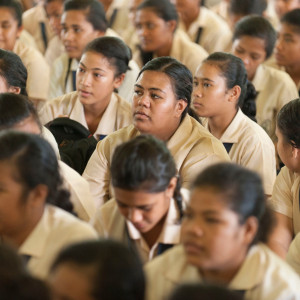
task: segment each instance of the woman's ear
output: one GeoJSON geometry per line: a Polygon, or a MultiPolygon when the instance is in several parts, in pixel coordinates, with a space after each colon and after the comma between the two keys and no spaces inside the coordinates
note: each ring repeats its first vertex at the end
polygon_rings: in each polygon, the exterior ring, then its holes
{"type": "Polygon", "coordinates": [[[174,32],[177,26],[177,21],[175,20],[169,20],[171,21],[167,21],[167,25],[171,30],[171,32],[174,32]]]}
{"type": "Polygon", "coordinates": [[[238,100],[241,94],[241,90],[240,86],[236,85],[234,87],[229,90],[228,91],[229,98],[229,102],[234,102],[235,104],[238,100]]]}
{"type": "Polygon", "coordinates": [[[300,149],[295,147],[292,147],[292,154],[293,158],[298,159],[300,158],[300,149]]]}
{"type": "Polygon", "coordinates": [[[187,103],[185,100],[181,99],[177,100],[176,99],[176,103],[175,114],[177,118],[180,118],[183,112],[186,108],[188,104],[187,103]]]}
{"type": "Polygon", "coordinates": [[[178,181],[177,177],[172,177],[166,190],[166,196],[167,194],[168,198],[172,198],[174,194],[174,192],[176,188],[177,184],[177,179],[178,181]]]}
{"type": "Polygon", "coordinates": [[[15,94],[20,94],[21,92],[21,88],[19,87],[14,86],[10,86],[8,89],[8,92],[15,94]]]}
{"type": "Polygon", "coordinates": [[[117,89],[119,88],[123,81],[125,77],[125,73],[123,73],[119,75],[114,79],[114,88],[117,89]]]}
{"type": "Polygon", "coordinates": [[[256,217],[252,216],[245,221],[244,225],[243,225],[245,229],[244,236],[244,241],[246,245],[250,245],[252,242],[257,233],[259,224],[258,225],[258,220],[256,217]]]}

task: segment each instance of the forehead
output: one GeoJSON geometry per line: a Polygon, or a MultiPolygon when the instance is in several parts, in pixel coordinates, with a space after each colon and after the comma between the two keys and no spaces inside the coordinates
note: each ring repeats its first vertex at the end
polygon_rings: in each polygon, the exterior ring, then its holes
{"type": "Polygon", "coordinates": [[[70,25],[74,24],[79,25],[87,23],[89,23],[86,17],[86,11],[84,10],[68,10],[70,11],[65,11],[62,16],[61,23],[66,24],[70,24],[70,25]]]}
{"type": "Polygon", "coordinates": [[[145,89],[152,89],[150,88],[160,89],[166,92],[174,94],[172,82],[168,75],[162,72],[158,71],[149,71],[147,70],[142,73],[138,79],[136,83],[136,84],[141,86],[145,89]]]}
{"type": "Polygon", "coordinates": [[[284,34],[288,34],[298,36],[300,37],[300,25],[299,27],[297,26],[292,25],[288,23],[281,23],[279,26],[279,33],[284,34]]]}
{"type": "Polygon", "coordinates": [[[16,20],[16,14],[14,10],[13,9],[13,8],[6,7],[4,6],[0,6],[0,19],[1,21],[8,20],[16,20]]]}
{"type": "Polygon", "coordinates": [[[109,61],[103,54],[91,51],[88,51],[83,54],[80,61],[81,65],[83,63],[85,67],[90,68],[107,68],[112,69],[112,67],[109,61]]]}
{"type": "Polygon", "coordinates": [[[265,52],[266,41],[262,38],[253,36],[245,35],[243,35],[234,40],[234,46],[238,46],[247,48],[248,51],[261,52],[265,52]]]}
{"type": "Polygon", "coordinates": [[[140,18],[142,22],[143,21],[148,21],[150,18],[150,20],[161,19],[161,20],[163,19],[159,17],[155,9],[156,8],[150,7],[145,7],[147,8],[138,9],[137,12],[137,18],[140,18]]]}
{"type": "Polygon", "coordinates": [[[222,79],[223,81],[224,77],[223,78],[222,74],[220,67],[217,64],[216,62],[210,61],[206,61],[199,65],[199,66],[196,71],[196,74],[195,74],[197,78],[204,79],[204,78],[211,79],[215,78],[216,79],[222,79]]]}

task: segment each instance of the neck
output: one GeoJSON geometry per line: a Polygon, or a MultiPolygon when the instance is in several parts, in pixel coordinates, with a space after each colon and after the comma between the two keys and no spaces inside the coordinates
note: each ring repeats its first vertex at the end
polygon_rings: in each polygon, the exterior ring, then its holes
{"type": "Polygon", "coordinates": [[[176,131],[180,125],[180,120],[179,122],[173,125],[174,126],[169,126],[172,128],[166,132],[160,132],[157,134],[153,134],[155,137],[163,141],[167,142],[173,135],[176,131]]]}
{"type": "Polygon", "coordinates": [[[198,5],[197,9],[193,10],[191,10],[185,13],[181,13],[180,15],[181,19],[185,26],[186,30],[188,30],[191,24],[197,19],[200,12],[200,8],[198,5]]]}
{"type": "Polygon", "coordinates": [[[234,110],[233,111],[229,113],[229,112],[224,113],[224,114],[208,118],[208,126],[209,130],[213,136],[214,135],[216,138],[220,139],[228,127],[231,123],[235,116],[236,116],[237,112],[238,111],[234,110]]]}
{"type": "Polygon", "coordinates": [[[159,49],[155,52],[155,54],[157,57],[170,56],[173,42],[173,36],[174,35],[170,36],[165,45],[165,46],[159,49]]]}
{"type": "Polygon", "coordinates": [[[290,66],[285,68],[287,73],[288,73],[295,83],[297,85],[299,84],[300,80],[300,64],[295,64],[297,65],[290,66]]]}
{"type": "Polygon", "coordinates": [[[38,223],[42,217],[44,212],[44,207],[38,209],[28,216],[28,218],[24,219],[24,222],[17,228],[15,232],[10,232],[1,236],[4,242],[13,246],[13,247],[20,248],[21,246],[35,228],[38,223]]]}

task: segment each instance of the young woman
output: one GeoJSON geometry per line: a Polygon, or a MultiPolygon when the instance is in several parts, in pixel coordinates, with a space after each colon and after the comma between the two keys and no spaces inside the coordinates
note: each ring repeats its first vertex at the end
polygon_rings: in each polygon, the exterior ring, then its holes
{"type": "Polygon", "coordinates": [[[298,89],[300,95],[300,35],[300,8],[293,10],[284,15],[280,21],[280,24],[278,32],[278,36],[275,48],[275,55],[276,61],[279,66],[284,67],[286,72],[288,73],[295,83],[298,89]]]}
{"type": "Polygon", "coordinates": [[[33,275],[44,278],[47,274],[56,253],[65,246],[73,242],[96,237],[96,232],[87,224],[61,209],[72,210],[72,205],[69,199],[69,192],[63,188],[56,156],[49,143],[37,135],[31,135],[20,132],[8,131],[0,135],[0,145],[1,149],[0,160],[0,170],[1,201],[0,210],[1,220],[0,233],[2,241],[13,245],[18,249],[19,254],[26,258],[28,268],[33,275]]]}
{"type": "Polygon", "coordinates": [[[61,251],[53,263],[48,281],[53,292],[53,296],[52,300],[59,300],[63,299],[74,300],[120,300],[144,300],[145,286],[145,279],[141,263],[130,251],[127,247],[111,240],[95,241],[83,242],[72,245],[61,251]]]}
{"type": "Polygon", "coordinates": [[[28,70],[27,91],[29,96],[34,100],[36,100],[36,104],[42,104],[47,98],[49,85],[50,73],[49,67],[42,55],[39,51],[26,45],[22,41],[18,40],[22,30],[22,8],[20,2],[17,0],[0,0],[0,22],[3,27],[2,32],[2,36],[0,44],[0,48],[11,51],[19,55],[22,61],[28,70]],[[5,24],[9,24],[9,26],[5,26],[5,24]]]}
{"type": "Polygon", "coordinates": [[[208,57],[198,68],[194,79],[193,102],[194,109],[200,117],[205,117],[204,126],[217,138],[221,140],[227,150],[232,161],[236,163],[258,172],[263,178],[266,196],[272,195],[273,186],[276,176],[276,170],[275,149],[271,140],[264,130],[257,124],[246,116],[239,107],[243,106],[244,101],[252,101],[251,98],[247,99],[247,74],[242,60],[228,53],[216,52],[208,57]]]}
{"type": "Polygon", "coordinates": [[[65,95],[47,102],[47,103],[40,112],[41,121],[44,124],[62,115],[65,115],[85,126],[98,140],[102,139],[107,135],[119,129],[128,125],[132,122],[130,104],[113,91],[118,89],[124,80],[125,74],[128,69],[128,64],[131,58],[131,52],[127,45],[118,38],[112,37],[97,38],[87,45],[79,63],[76,76],[76,85],[77,91],[65,95]]]}
{"type": "Polygon", "coordinates": [[[265,65],[264,62],[272,55],[276,39],[276,33],[269,21],[262,17],[258,16],[249,16],[244,18],[236,24],[233,36],[233,45],[232,50],[233,54],[242,59],[247,71],[248,80],[251,81],[258,93],[255,101],[257,109],[257,118],[258,124],[262,126],[274,142],[276,142],[275,130],[276,118],[277,114],[284,104],[298,97],[298,93],[296,85],[287,73],[265,65]]]}
{"type": "Polygon", "coordinates": [[[114,193],[114,199],[112,199],[102,206],[96,215],[95,227],[100,236],[110,237],[119,240],[129,247],[134,253],[139,255],[143,262],[147,262],[157,255],[176,244],[178,244],[180,239],[180,221],[182,214],[182,197],[180,193],[180,185],[175,163],[171,154],[163,142],[156,139],[152,136],[148,135],[141,135],[117,147],[112,158],[112,162],[110,168],[114,193]]]}
{"type": "Polygon", "coordinates": [[[192,73],[194,73],[197,67],[207,55],[207,52],[200,46],[190,41],[189,37],[182,31],[175,31],[177,26],[178,16],[175,6],[168,0],[145,0],[137,8],[135,20],[136,31],[139,38],[139,45],[133,51],[133,58],[139,65],[141,67],[150,60],[155,57],[170,56],[178,60],[189,68],[192,73]]]}
{"type": "Polygon", "coordinates": [[[166,142],[169,149],[173,156],[183,183],[183,187],[188,187],[192,179],[199,171],[208,165],[221,160],[228,160],[229,158],[222,144],[210,134],[193,118],[187,114],[190,105],[192,88],[192,77],[191,73],[183,64],[179,63],[176,59],[168,57],[161,57],[152,60],[145,65],[141,71],[136,82],[132,108],[133,118],[133,124],[126,127],[108,136],[99,143],[95,151],[91,157],[83,174],[90,184],[90,188],[96,202],[100,205],[111,198],[110,181],[110,174],[109,170],[114,149],[120,144],[133,138],[141,134],[149,134],[153,135],[157,138],[166,142]]]}
{"type": "Polygon", "coordinates": [[[300,279],[287,264],[271,251],[264,243],[272,226],[271,212],[266,205],[263,186],[259,175],[238,165],[228,164],[219,164],[209,167],[198,176],[192,186],[190,201],[184,215],[181,234],[182,238],[182,245],[177,246],[150,262],[145,269],[147,277],[147,300],[158,300],[165,299],[172,289],[181,283],[198,282],[219,284],[243,294],[245,299],[253,300],[262,299],[291,299],[298,299],[300,295],[299,289],[300,279]]]}
{"type": "Polygon", "coordinates": [[[275,252],[284,258],[288,250],[290,244],[295,235],[300,232],[300,220],[299,205],[300,197],[299,193],[300,179],[300,138],[299,134],[300,130],[300,99],[296,99],[285,105],[278,114],[277,121],[276,134],[278,139],[277,146],[278,153],[282,161],[285,165],[281,170],[276,180],[271,200],[272,208],[275,212],[277,221],[277,225],[270,238],[268,244],[275,252]]]}
{"type": "MultiPolygon", "coordinates": [[[[61,18],[61,39],[65,48],[65,53],[55,60],[51,69],[51,77],[49,99],[55,98],[76,90],[76,71],[83,52],[88,43],[98,37],[109,36],[119,37],[112,29],[111,30],[108,26],[103,6],[99,0],[69,0],[64,3],[64,11],[61,18]]],[[[123,83],[119,89],[119,94],[126,100],[130,101],[132,97],[134,83],[140,69],[134,61],[129,61],[130,70],[128,69],[123,83]]]]}

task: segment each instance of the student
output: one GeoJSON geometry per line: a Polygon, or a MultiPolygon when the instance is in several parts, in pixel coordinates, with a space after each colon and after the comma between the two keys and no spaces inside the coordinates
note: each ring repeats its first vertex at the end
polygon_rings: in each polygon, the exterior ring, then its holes
{"type": "MultiPolygon", "coordinates": [[[[0,95],[0,131],[12,129],[35,134],[42,135],[45,139],[49,140],[49,134],[40,124],[37,113],[32,104],[27,98],[21,95],[5,93],[0,95]]],[[[71,200],[74,206],[74,210],[82,220],[88,221],[94,216],[95,210],[95,206],[90,193],[88,184],[78,173],[61,161],[59,160],[58,162],[63,179],[64,186],[66,187],[71,194],[71,200]]],[[[50,138],[51,145],[53,148],[53,143],[50,138]]],[[[51,135],[50,137],[54,139],[51,135]]],[[[57,150],[57,145],[55,145],[57,150]]]]}
{"type": "Polygon", "coordinates": [[[1,169],[0,180],[2,189],[7,191],[1,195],[2,199],[0,207],[1,221],[1,228],[0,233],[2,241],[13,245],[17,248],[19,253],[27,258],[27,267],[33,275],[43,278],[46,276],[54,258],[60,249],[73,242],[82,240],[95,238],[97,233],[86,223],[59,208],[71,209],[72,205],[69,199],[69,193],[63,188],[56,157],[49,143],[37,135],[32,135],[20,132],[7,131],[0,135],[0,165],[1,169]]]}
{"type": "Polygon", "coordinates": [[[218,51],[229,51],[231,47],[231,43],[232,35],[231,31],[227,23],[220,17],[212,11],[208,9],[202,5],[202,0],[193,1],[185,0],[174,0],[177,10],[181,20],[179,24],[180,28],[186,32],[192,41],[198,44],[204,48],[209,54],[218,51]]]}
{"type": "Polygon", "coordinates": [[[112,184],[115,198],[103,205],[97,213],[94,226],[100,236],[110,237],[120,241],[127,246],[145,262],[150,260],[179,242],[180,238],[180,221],[182,214],[182,197],[180,191],[180,184],[175,163],[171,154],[163,142],[149,135],[141,135],[133,139],[118,146],[114,152],[110,169],[112,180],[112,184]]]}
{"type": "Polygon", "coordinates": [[[63,7],[65,0],[44,0],[44,7],[51,29],[54,34],[52,38],[48,41],[44,56],[50,67],[51,67],[54,61],[60,56],[64,53],[64,47],[60,37],[61,31],[61,17],[63,13],[63,7]]]}
{"type": "Polygon", "coordinates": [[[278,65],[284,67],[285,71],[288,73],[295,83],[297,87],[300,96],[300,9],[296,9],[289,12],[283,16],[280,22],[280,26],[278,32],[278,36],[275,48],[275,58],[278,65]]]}
{"type": "Polygon", "coordinates": [[[141,263],[131,252],[128,248],[115,241],[109,240],[101,240],[99,241],[93,241],[83,242],[72,245],[61,251],[53,263],[48,281],[53,293],[53,300],[65,299],[74,300],[80,300],[84,299],[95,300],[131,300],[144,300],[145,286],[145,279],[141,263]]]}
{"type": "Polygon", "coordinates": [[[295,9],[300,8],[300,0],[274,0],[274,5],[275,11],[279,19],[280,19],[287,13],[295,9]]]}
{"type": "Polygon", "coordinates": [[[24,29],[33,37],[38,50],[43,54],[44,54],[47,48],[49,41],[53,38],[54,34],[48,20],[44,5],[44,0],[39,2],[37,5],[31,8],[24,12],[22,17],[23,25],[24,29]]]}
{"type": "Polygon", "coordinates": [[[247,72],[248,78],[253,84],[259,95],[256,97],[257,117],[258,124],[262,126],[274,142],[276,141],[275,130],[276,116],[284,104],[294,99],[298,96],[297,89],[291,78],[284,72],[267,66],[263,64],[272,54],[276,38],[276,33],[271,24],[265,18],[258,16],[248,16],[239,21],[236,25],[233,36],[233,45],[232,50],[233,54],[239,57],[243,60],[247,72]]]}
{"type": "Polygon", "coordinates": [[[181,234],[182,238],[182,245],[177,246],[148,263],[145,268],[147,280],[147,300],[163,300],[178,284],[191,282],[212,283],[222,285],[243,294],[245,299],[254,300],[260,299],[287,300],[298,299],[300,295],[299,287],[300,279],[287,264],[271,251],[264,243],[272,227],[271,211],[266,206],[263,187],[260,177],[254,172],[237,165],[225,163],[209,167],[198,176],[192,186],[190,201],[184,215],[181,234]]]}
{"type": "Polygon", "coordinates": [[[300,99],[296,99],[285,105],[278,114],[277,121],[276,134],[278,139],[277,146],[278,153],[282,161],[285,165],[281,170],[275,182],[271,203],[277,219],[277,225],[269,241],[269,246],[277,253],[283,257],[285,257],[291,242],[294,237],[300,230],[299,195],[300,175],[300,139],[299,135],[300,125],[300,99]]]}
{"type": "Polygon", "coordinates": [[[198,68],[194,78],[194,87],[192,99],[194,108],[198,116],[206,118],[204,125],[215,137],[221,140],[227,150],[232,161],[259,173],[262,176],[266,195],[272,195],[273,186],[276,176],[276,170],[275,149],[271,140],[263,129],[257,124],[246,116],[239,107],[241,107],[245,101],[255,101],[247,98],[247,74],[242,60],[228,53],[217,52],[210,55],[198,68]]]}
{"type": "Polygon", "coordinates": [[[119,96],[115,91],[121,86],[125,76],[131,56],[131,52],[127,45],[118,38],[112,37],[102,37],[96,39],[89,43],[83,52],[76,75],[76,92],[72,92],[65,95],[49,101],[40,112],[41,122],[45,124],[59,116],[64,115],[80,123],[87,128],[94,135],[97,140],[103,139],[107,135],[132,123],[130,104],[119,96]]]}
{"type": "Polygon", "coordinates": [[[28,71],[27,90],[28,94],[36,103],[36,105],[42,105],[47,98],[49,83],[49,67],[41,54],[33,48],[31,48],[24,44],[18,39],[22,30],[22,10],[20,2],[17,0],[0,0],[0,22],[2,27],[2,35],[3,37],[0,44],[0,48],[11,51],[19,55],[28,71]],[[10,26],[5,26],[5,24],[10,24],[10,26]]]}
{"type": "MultiPolygon", "coordinates": [[[[65,2],[64,7],[64,12],[62,16],[61,23],[62,27],[61,36],[66,52],[55,61],[52,67],[51,72],[50,92],[49,97],[51,99],[76,90],[76,71],[84,49],[89,42],[98,37],[107,36],[118,36],[115,32],[108,28],[104,10],[102,4],[97,0],[70,0],[65,2]]],[[[130,101],[132,96],[134,83],[139,69],[135,62],[130,61],[129,65],[131,70],[127,71],[123,84],[120,86],[119,93],[124,99],[130,101]]]]}
{"type": "Polygon", "coordinates": [[[188,187],[195,174],[208,165],[223,160],[228,160],[229,158],[222,144],[210,134],[194,119],[187,114],[190,105],[192,88],[192,76],[190,71],[182,64],[173,58],[167,57],[161,57],[152,60],[145,65],[141,71],[136,82],[132,108],[133,118],[133,124],[126,127],[108,136],[98,144],[96,149],[89,161],[83,175],[90,183],[90,188],[96,202],[100,205],[111,198],[110,181],[111,182],[109,169],[111,164],[111,157],[116,146],[135,137],[140,134],[152,134],[157,138],[166,142],[168,147],[174,158],[177,168],[182,179],[183,187],[188,187]]]}
{"type": "Polygon", "coordinates": [[[133,58],[138,64],[141,67],[150,60],[155,57],[170,56],[176,59],[187,66],[193,74],[194,73],[197,65],[199,65],[207,55],[207,52],[201,47],[192,42],[184,32],[176,29],[178,21],[178,15],[175,6],[168,0],[145,0],[137,8],[136,16],[135,20],[136,30],[139,40],[139,45],[133,51],[133,58]]]}

